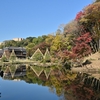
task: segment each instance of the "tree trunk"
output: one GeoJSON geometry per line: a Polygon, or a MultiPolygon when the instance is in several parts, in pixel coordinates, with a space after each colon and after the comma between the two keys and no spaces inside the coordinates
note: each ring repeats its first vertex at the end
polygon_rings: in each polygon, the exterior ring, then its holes
{"type": "Polygon", "coordinates": [[[98,45],[98,50],[100,50],[100,40],[99,38],[98,45]]]}

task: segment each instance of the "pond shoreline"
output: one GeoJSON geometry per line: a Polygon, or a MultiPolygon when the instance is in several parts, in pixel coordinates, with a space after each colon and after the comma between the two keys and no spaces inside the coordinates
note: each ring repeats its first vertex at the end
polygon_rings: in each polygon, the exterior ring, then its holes
{"type": "Polygon", "coordinates": [[[90,64],[85,64],[84,66],[76,67],[72,67],[71,70],[75,72],[78,72],[85,73],[89,74],[98,79],[100,79],[100,53],[98,52],[94,53],[96,54],[92,54],[89,56],[84,58],[85,62],[86,60],[90,61],[90,64]]]}
{"type": "Polygon", "coordinates": [[[2,62],[1,61],[0,66],[6,66],[14,64],[27,64],[35,66],[48,67],[57,65],[57,63],[46,63],[48,62],[44,63],[31,61],[22,61],[18,62],[16,61],[14,62],[2,62]]]}

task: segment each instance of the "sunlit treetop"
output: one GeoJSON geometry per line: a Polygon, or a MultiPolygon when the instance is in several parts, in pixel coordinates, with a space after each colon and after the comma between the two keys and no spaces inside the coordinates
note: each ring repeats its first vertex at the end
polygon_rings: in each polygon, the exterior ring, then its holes
{"type": "Polygon", "coordinates": [[[94,17],[97,18],[98,16],[97,15],[100,14],[100,2],[96,2],[96,3],[90,4],[84,8],[82,11],[79,12],[76,16],[75,20],[79,21],[80,20],[80,21],[87,21],[87,16],[89,16],[92,15],[90,19],[94,17]],[[95,16],[96,15],[96,16],[95,16]]]}

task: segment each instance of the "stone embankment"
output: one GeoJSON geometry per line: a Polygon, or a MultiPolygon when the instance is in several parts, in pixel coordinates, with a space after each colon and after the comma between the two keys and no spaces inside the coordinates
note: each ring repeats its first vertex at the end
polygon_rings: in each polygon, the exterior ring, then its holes
{"type": "Polygon", "coordinates": [[[85,66],[78,67],[74,67],[73,66],[72,71],[77,72],[86,73],[90,74],[96,78],[99,79],[100,77],[100,53],[98,52],[94,54],[93,54],[90,56],[85,58],[84,60],[88,60],[92,63],[88,64],[83,65],[85,66]]]}
{"type": "Polygon", "coordinates": [[[86,85],[93,87],[93,89],[97,90],[95,91],[100,91],[100,53],[96,52],[98,53],[93,54],[90,56],[86,58],[85,59],[85,60],[89,60],[91,63],[90,64],[86,64],[83,66],[78,67],[74,67],[70,70],[72,70],[72,72],[77,72],[77,77],[81,78],[80,79],[80,82],[83,82],[85,86],[86,85]]]}
{"type": "Polygon", "coordinates": [[[93,88],[94,90],[100,92],[100,79],[97,78],[90,75],[86,73],[82,73],[78,72],[77,74],[77,78],[79,78],[81,83],[82,81],[84,84],[85,85],[86,85],[93,88]]]}

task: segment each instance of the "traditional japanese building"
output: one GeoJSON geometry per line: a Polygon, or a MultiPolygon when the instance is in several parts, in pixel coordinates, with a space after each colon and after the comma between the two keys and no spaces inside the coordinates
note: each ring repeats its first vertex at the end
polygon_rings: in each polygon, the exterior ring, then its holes
{"type": "Polygon", "coordinates": [[[1,48],[0,50],[0,58],[1,58],[3,54],[3,50],[1,48]]]}
{"type": "Polygon", "coordinates": [[[7,58],[9,58],[13,50],[17,58],[26,58],[26,49],[22,47],[5,47],[4,49],[3,47],[3,52],[5,52],[7,58]]]}

